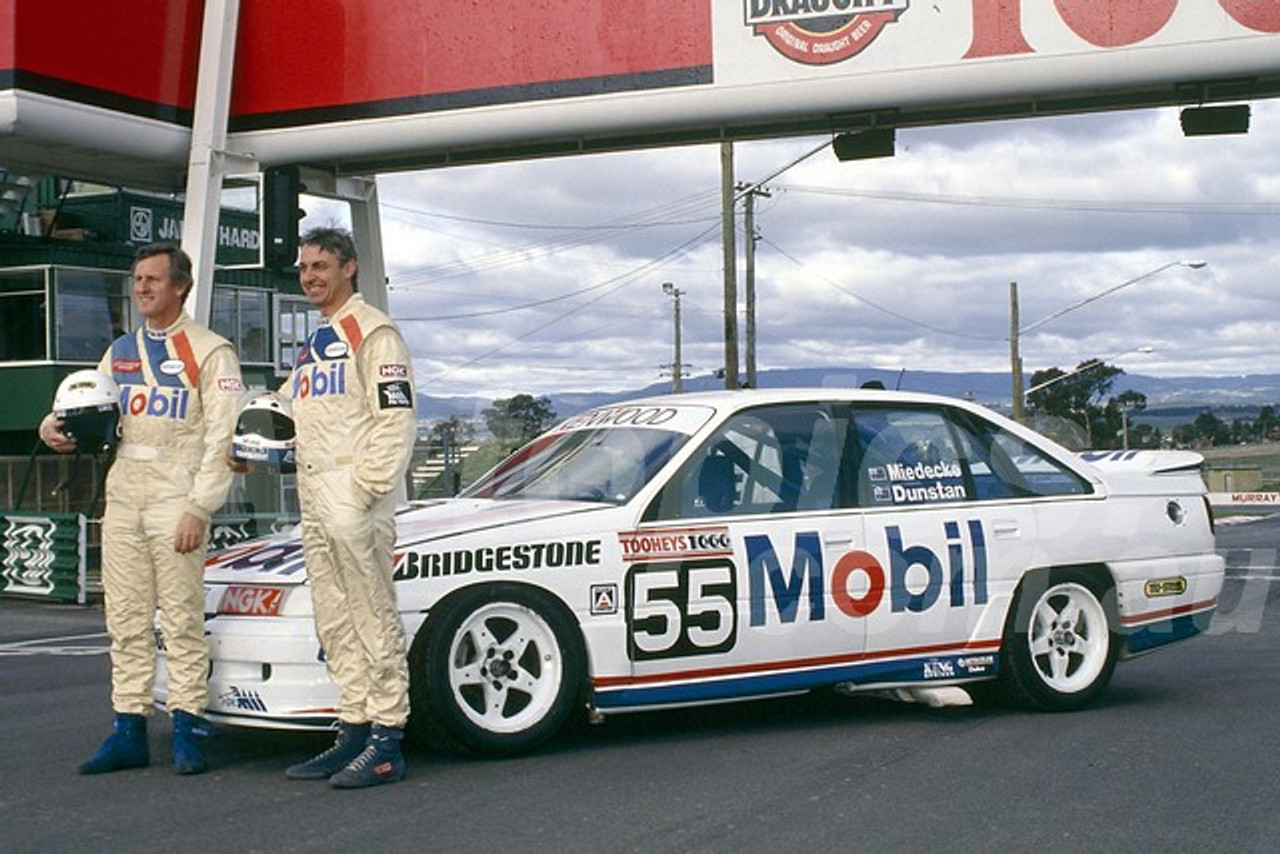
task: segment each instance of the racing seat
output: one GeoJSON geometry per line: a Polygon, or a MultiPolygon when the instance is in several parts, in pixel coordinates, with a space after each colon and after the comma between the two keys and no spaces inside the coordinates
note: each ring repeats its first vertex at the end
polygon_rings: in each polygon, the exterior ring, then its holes
{"type": "Polygon", "coordinates": [[[703,461],[699,471],[697,485],[698,495],[707,512],[719,514],[729,511],[735,506],[737,494],[734,463],[722,451],[716,450],[703,461]]]}
{"type": "Polygon", "coordinates": [[[830,510],[837,506],[836,489],[841,466],[840,451],[836,435],[836,425],[826,418],[821,418],[815,425],[805,460],[806,484],[799,496],[796,510],[830,510]]]}
{"type": "Polygon", "coordinates": [[[805,478],[804,469],[804,461],[808,451],[807,444],[793,438],[781,448],[781,470],[782,480],[779,486],[779,498],[772,508],[772,512],[790,512],[796,510],[801,496],[805,478]]]}

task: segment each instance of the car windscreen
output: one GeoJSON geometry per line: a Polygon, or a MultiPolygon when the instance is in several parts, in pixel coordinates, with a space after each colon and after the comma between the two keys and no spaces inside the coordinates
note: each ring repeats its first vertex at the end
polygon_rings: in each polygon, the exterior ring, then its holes
{"type": "Polygon", "coordinates": [[[521,449],[465,491],[463,497],[503,499],[546,499],[588,501],[621,504],[629,500],[658,472],[689,437],[686,433],[649,428],[633,429],[613,427],[605,429],[589,429],[547,434],[521,449]]]}

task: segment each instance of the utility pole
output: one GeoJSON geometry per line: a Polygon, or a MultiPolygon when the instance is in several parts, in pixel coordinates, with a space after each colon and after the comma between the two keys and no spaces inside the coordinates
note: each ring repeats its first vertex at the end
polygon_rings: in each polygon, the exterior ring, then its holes
{"type": "Polygon", "coordinates": [[[733,150],[733,143],[725,140],[720,147],[722,178],[721,186],[722,208],[722,242],[724,273],[724,381],[725,389],[739,389],[738,368],[736,261],[735,194],[733,150]]]}
{"type": "Polygon", "coordinates": [[[746,385],[751,388],[757,387],[756,343],[756,303],[755,270],[756,246],[758,239],[755,226],[755,200],[757,195],[768,198],[770,193],[758,184],[749,188],[739,187],[745,191],[744,200],[744,230],[746,239],[745,254],[745,359],[746,385]]]}
{"type": "Polygon", "coordinates": [[[664,282],[662,286],[664,292],[673,298],[674,350],[674,360],[672,366],[672,394],[682,393],[682,377],[683,373],[682,352],[681,309],[681,297],[683,292],[671,282],[664,282]]]}
{"type": "Polygon", "coordinates": [[[722,142],[722,231],[724,236],[725,290],[725,345],[726,355],[724,373],[726,388],[738,388],[737,373],[736,292],[734,208],[737,198],[745,198],[747,246],[746,251],[746,326],[747,352],[746,356],[747,386],[756,387],[755,330],[755,281],[754,270],[756,235],[754,225],[754,195],[770,196],[763,188],[766,182],[831,146],[832,142],[828,140],[762,179],[752,184],[734,185],[732,143],[722,142]]]}
{"type": "Polygon", "coordinates": [[[1022,361],[1019,348],[1019,311],[1018,286],[1016,281],[1010,283],[1010,315],[1011,319],[1010,336],[1010,350],[1012,385],[1012,416],[1015,421],[1023,423],[1025,419],[1024,402],[1024,386],[1022,361]]]}

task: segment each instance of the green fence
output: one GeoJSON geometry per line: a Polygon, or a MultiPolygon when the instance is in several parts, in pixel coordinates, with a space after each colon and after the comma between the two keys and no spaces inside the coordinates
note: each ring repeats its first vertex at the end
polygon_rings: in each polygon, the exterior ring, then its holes
{"type": "Polygon", "coordinates": [[[0,595],[38,598],[83,604],[87,601],[87,525],[85,515],[56,513],[15,513],[0,513],[0,595]]]}
{"type": "MultiPolygon", "coordinates": [[[[97,526],[82,514],[0,512],[0,596],[44,599],[85,605],[93,594],[101,592],[98,548],[89,535],[90,526],[97,526]]],[[[296,515],[268,514],[220,514],[213,517],[210,535],[210,551],[228,547],[252,538],[285,530],[298,523],[296,515]]]]}

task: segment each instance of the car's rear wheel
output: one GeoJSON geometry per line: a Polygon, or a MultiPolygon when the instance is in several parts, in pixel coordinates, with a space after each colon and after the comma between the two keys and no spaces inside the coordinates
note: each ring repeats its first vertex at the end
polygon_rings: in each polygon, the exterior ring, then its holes
{"type": "Polygon", "coordinates": [[[446,604],[442,613],[433,614],[419,633],[410,652],[412,721],[411,733],[418,740],[444,750],[492,756],[516,755],[536,747],[564,726],[577,708],[585,669],[581,640],[572,619],[562,608],[536,592],[513,584],[471,588],[446,604]]]}
{"type": "Polygon", "coordinates": [[[1005,667],[1000,681],[1005,699],[1016,705],[1048,711],[1070,711],[1089,705],[1107,685],[1113,672],[1119,648],[1105,601],[1108,588],[1088,572],[1066,570],[1028,577],[1015,596],[1002,650],[1005,667]]]}

